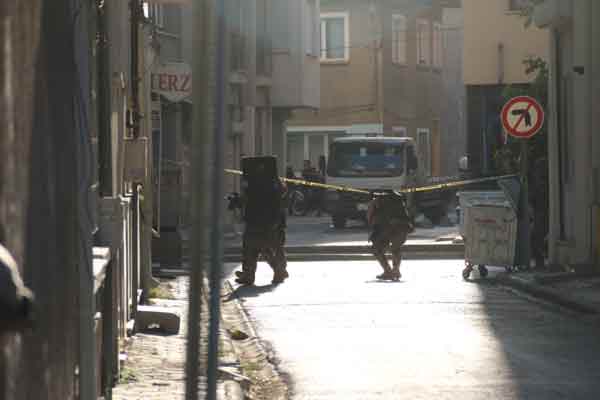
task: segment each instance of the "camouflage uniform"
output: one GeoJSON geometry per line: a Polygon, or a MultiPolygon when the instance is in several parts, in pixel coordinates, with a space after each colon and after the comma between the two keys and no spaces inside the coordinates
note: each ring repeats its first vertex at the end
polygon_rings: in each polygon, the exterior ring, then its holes
{"type": "Polygon", "coordinates": [[[243,253],[242,272],[236,272],[238,283],[251,286],[254,282],[258,259],[262,255],[274,272],[273,283],[281,283],[288,277],[286,255],[284,250],[286,223],[286,188],[276,175],[276,169],[271,164],[271,169],[261,169],[261,161],[273,163],[274,157],[257,157],[249,159],[249,163],[258,163],[254,174],[244,174],[242,201],[244,205],[244,219],[246,223],[243,239],[243,253]]]}
{"type": "Polygon", "coordinates": [[[245,284],[253,284],[259,256],[261,255],[274,271],[273,283],[281,283],[289,276],[287,272],[287,262],[284,248],[285,240],[285,230],[278,226],[274,226],[261,229],[251,228],[245,230],[243,238],[243,256],[242,273],[238,275],[238,282],[245,284]]]}
{"type": "Polygon", "coordinates": [[[370,238],[373,253],[383,269],[383,274],[377,276],[378,279],[387,280],[397,280],[401,278],[400,267],[402,256],[402,246],[406,241],[408,234],[413,231],[413,225],[410,218],[403,198],[394,194],[387,194],[376,197],[370,204],[368,215],[369,223],[373,228],[370,238]],[[391,247],[392,259],[392,267],[391,269],[385,253],[389,247],[391,247]]]}

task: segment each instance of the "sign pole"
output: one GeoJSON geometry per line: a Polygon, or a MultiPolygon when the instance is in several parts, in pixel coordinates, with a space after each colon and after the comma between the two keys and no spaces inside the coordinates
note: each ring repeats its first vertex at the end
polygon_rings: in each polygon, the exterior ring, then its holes
{"type": "Polygon", "coordinates": [[[529,268],[531,259],[530,250],[530,220],[529,197],[529,181],[528,183],[529,168],[528,139],[521,139],[521,190],[520,223],[521,227],[520,254],[520,261],[525,268],[529,268]]]}
{"type": "Polygon", "coordinates": [[[502,125],[508,134],[520,140],[521,144],[521,194],[518,226],[518,242],[516,264],[528,269],[530,267],[531,253],[530,218],[529,203],[529,187],[528,179],[529,167],[528,140],[540,131],[543,126],[545,116],[543,108],[538,101],[531,97],[527,96],[518,96],[509,100],[502,109],[501,116],[502,125]]]}

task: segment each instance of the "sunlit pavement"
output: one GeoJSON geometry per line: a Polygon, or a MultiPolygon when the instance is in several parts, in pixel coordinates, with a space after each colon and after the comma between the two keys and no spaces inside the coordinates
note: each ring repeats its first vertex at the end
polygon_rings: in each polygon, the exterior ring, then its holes
{"type": "Polygon", "coordinates": [[[585,322],[528,301],[499,286],[479,281],[476,272],[472,283],[461,279],[462,261],[432,261],[404,261],[402,270],[403,278],[399,283],[381,283],[373,279],[379,270],[375,262],[327,262],[293,263],[289,265],[290,279],[280,286],[269,285],[272,274],[266,263],[259,264],[256,287],[238,288],[237,292],[263,340],[271,345],[280,363],[280,369],[289,376],[293,399],[412,399],[487,399],[570,399],[600,399],[600,336],[585,322]]]}
{"type": "MultiPolygon", "coordinates": [[[[286,246],[330,246],[334,245],[347,246],[357,245],[358,246],[364,246],[368,245],[369,230],[364,223],[356,221],[349,221],[347,227],[343,229],[334,229],[331,224],[331,218],[327,216],[318,217],[310,216],[305,217],[289,217],[288,222],[286,246]]],[[[458,235],[458,227],[438,227],[431,228],[417,228],[416,231],[410,234],[408,239],[408,243],[413,244],[430,243],[442,238],[450,240],[458,235]]],[[[227,241],[226,247],[237,247],[241,246],[241,236],[227,241]]],[[[236,227],[240,233],[243,229],[242,226],[236,227]]]]}

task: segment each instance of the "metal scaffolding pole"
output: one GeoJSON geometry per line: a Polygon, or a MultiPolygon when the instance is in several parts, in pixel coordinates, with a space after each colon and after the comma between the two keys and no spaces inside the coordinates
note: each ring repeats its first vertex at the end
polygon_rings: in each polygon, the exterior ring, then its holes
{"type": "Polygon", "coordinates": [[[220,302],[223,245],[222,240],[223,235],[222,216],[223,205],[224,157],[225,113],[225,81],[226,77],[225,64],[224,42],[226,26],[225,17],[225,0],[216,0],[216,12],[217,22],[216,39],[215,122],[213,145],[213,154],[211,218],[210,225],[211,229],[210,246],[210,321],[207,374],[207,400],[217,400],[218,350],[219,342],[220,302]]]}
{"type": "Polygon", "coordinates": [[[200,341],[201,305],[203,285],[203,269],[206,257],[208,238],[205,221],[209,201],[207,188],[210,183],[209,178],[210,143],[212,138],[204,133],[209,129],[210,96],[207,96],[210,80],[211,8],[208,0],[195,0],[193,4],[194,33],[193,38],[193,74],[195,82],[193,88],[192,177],[193,175],[192,204],[191,216],[192,220],[192,259],[189,295],[186,373],[186,400],[198,400],[198,388],[200,372],[200,341]]]}

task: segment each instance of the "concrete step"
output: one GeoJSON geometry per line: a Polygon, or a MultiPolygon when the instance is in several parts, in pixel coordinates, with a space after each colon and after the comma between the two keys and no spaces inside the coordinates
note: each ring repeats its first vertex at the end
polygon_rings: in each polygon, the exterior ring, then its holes
{"type": "Polygon", "coordinates": [[[136,331],[149,331],[147,330],[159,331],[166,334],[178,334],[179,332],[181,321],[181,317],[177,314],[169,311],[164,307],[155,306],[139,305],[136,317],[136,331]]]}

